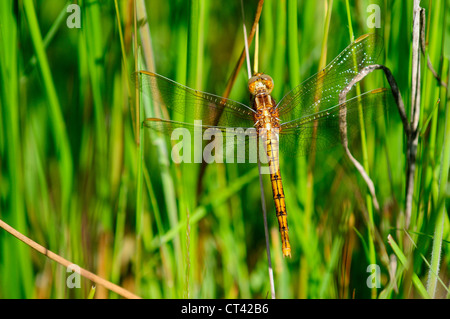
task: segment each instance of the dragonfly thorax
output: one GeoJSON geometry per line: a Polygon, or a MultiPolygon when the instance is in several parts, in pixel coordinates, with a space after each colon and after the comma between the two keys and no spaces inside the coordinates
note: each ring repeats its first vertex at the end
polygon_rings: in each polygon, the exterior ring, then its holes
{"type": "Polygon", "coordinates": [[[269,130],[276,129],[280,129],[280,122],[277,108],[273,99],[270,94],[261,93],[255,96],[253,102],[253,106],[256,112],[254,115],[255,126],[257,130],[262,129],[269,130]]]}

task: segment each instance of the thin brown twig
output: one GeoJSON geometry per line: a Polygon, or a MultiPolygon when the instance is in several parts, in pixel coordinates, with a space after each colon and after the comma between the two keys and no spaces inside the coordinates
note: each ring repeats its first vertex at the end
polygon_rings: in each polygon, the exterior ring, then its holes
{"type": "Polygon", "coordinates": [[[391,88],[401,118],[403,123],[404,129],[408,136],[409,126],[407,119],[403,101],[396,82],[389,69],[383,65],[375,64],[367,66],[360,71],[339,94],[339,103],[341,106],[340,122],[341,139],[347,155],[359,172],[365,181],[372,196],[375,209],[379,212],[379,204],[377,200],[374,184],[362,165],[353,157],[348,147],[345,101],[348,93],[354,85],[360,81],[373,71],[379,69],[383,70],[391,88]]]}
{"type": "MultiPolygon", "coordinates": [[[[243,63],[245,59],[245,46],[242,51],[239,59],[228,81],[227,86],[222,96],[227,98],[228,97],[235,82],[237,78],[238,73],[241,68],[243,63]]],[[[256,32],[257,26],[259,22],[261,16],[264,0],[260,0],[258,3],[254,21],[248,37],[248,45],[250,46],[252,42],[256,32]]]]}
{"type": "MultiPolygon", "coordinates": [[[[0,219],[0,228],[2,228],[9,233],[35,250],[60,264],[67,268],[71,267],[72,271],[74,264],[66,259],[56,254],[32,240],[21,233],[0,219]]],[[[82,268],[77,265],[76,273],[79,269],[79,274],[95,283],[104,287],[112,291],[125,298],[132,299],[141,299],[140,297],[119,286],[104,279],[100,277],[89,271],[82,268]]]]}

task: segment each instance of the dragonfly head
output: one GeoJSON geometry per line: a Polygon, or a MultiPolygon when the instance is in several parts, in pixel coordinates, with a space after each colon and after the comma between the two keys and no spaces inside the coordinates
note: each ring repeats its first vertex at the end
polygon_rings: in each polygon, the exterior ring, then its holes
{"type": "Polygon", "coordinates": [[[273,79],[268,75],[261,73],[256,73],[254,76],[249,79],[248,83],[248,87],[251,94],[255,96],[260,93],[265,93],[270,94],[272,91],[274,83],[273,84],[273,79]]]}

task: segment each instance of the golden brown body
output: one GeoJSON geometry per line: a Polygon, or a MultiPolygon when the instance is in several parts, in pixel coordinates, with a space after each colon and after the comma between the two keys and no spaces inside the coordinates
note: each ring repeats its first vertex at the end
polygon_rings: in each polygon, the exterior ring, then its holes
{"type": "Polygon", "coordinates": [[[283,257],[291,256],[291,250],[289,240],[286,208],[284,191],[282,181],[279,165],[278,131],[280,127],[280,121],[278,117],[278,112],[275,101],[270,94],[273,87],[273,81],[269,76],[262,74],[257,74],[249,80],[249,89],[254,98],[253,103],[253,107],[257,113],[254,116],[255,126],[259,136],[264,138],[270,173],[273,195],[282,243],[283,257]]]}

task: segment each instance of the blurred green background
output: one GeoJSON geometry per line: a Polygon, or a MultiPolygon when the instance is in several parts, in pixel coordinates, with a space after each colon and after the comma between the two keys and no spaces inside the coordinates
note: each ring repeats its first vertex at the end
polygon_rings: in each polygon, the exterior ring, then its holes
{"type": "MultiPolygon", "coordinates": [[[[271,298],[257,166],[215,163],[207,167],[200,196],[196,195],[200,164],[175,165],[167,155],[169,144],[136,125],[135,89],[131,80],[138,54],[141,67],[153,60],[155,72],[195,89],[222,95],[243,48],[241,1],[191,0],[145,1],[147,22],[140,20],[135,33],[133,1],[78,1],[82,28],[69,28],[67,6],[73,3],[60,0],[5,0],[0,2],[0,69],[1,73],[0,152],[0,219],[57,254],[145,298],[271,298]],[[152,55],[143,56],[142,46],[152,44],[152,55]],[[140,50],[133,49],[135,37],[140,50]]],[[[408,233],[405,228],[406,138],[394,104],[388,113],[367,126],[367,163],[381,208],[376,212],[364,182],[339,146],[313,157],[281,158],[293,258],[283,259],[268,175],[263,177],[276,293],[277,298],[394,298],[449,297],[448,163],[443,155],[449,139],[448,91],[435,80],[422,57],[420,133],[412,215],[408,233]],[[367,283],[371,263],[380,266],[380,287],[371,288],[367,283]],[[430,294],[430,274],[440,271],[435,294],[430,294]],[[441,254],[437,265],[429,265],[432,255],[441,254]],[[388,234],[399,247],[396,251],[388,241],[388,234]]],[[[260,21],[260,70],[271,75],[275,82],[274,96],[276,100],[328,63],[354,39],[373,30],[366,24],[372,13],[366,10],[373,1],[285,1],[265,0],[260,21]]],[[[67,288],[67,270],[34,250],[0,229],[0,298],[87,298],[93,283],[83,278],[80,288],[67,288]]],[[[375,31],[384,38],[383,64],[390,68],[397,81],[409,114],[411,98],[411,57],[413,1],[379,1],[381,27],[375,31]]],[[[448,83],[450,31],[450,0],[421,1],[426,13],[427,55],[443,81],[448,83]]],[[[246,69],[241,69],[229,98],[248,104],[246,69]]],[[[361,84],[361,89],[388,86],[380,71],[370,74],[361,84]]],[[[258,1],[244,0],[246,29],[251,29],[258,1]]],[[[119,298],[98,285],[94,296],[98,298],[119,298]]],[[[350,146],[355,157],[362,161],[361,141],[357,140],[350,146]]],[[[141,120],[159,111],[149,108],[139,110],[141,120]]]]}

